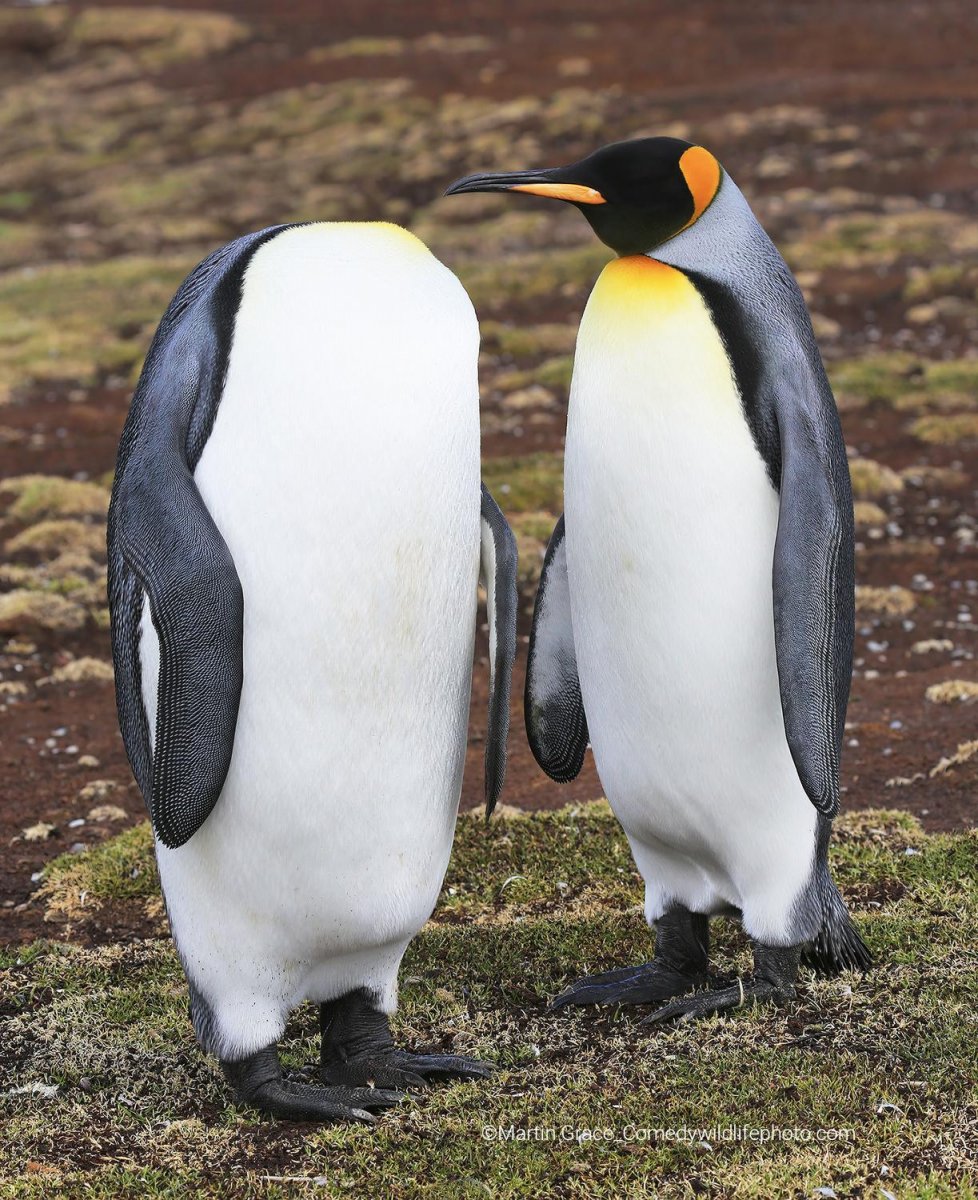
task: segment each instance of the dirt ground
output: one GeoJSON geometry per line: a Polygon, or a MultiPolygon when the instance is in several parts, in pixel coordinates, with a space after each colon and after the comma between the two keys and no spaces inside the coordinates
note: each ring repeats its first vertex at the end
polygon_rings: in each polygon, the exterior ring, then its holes
{"type": "MultiPolygon", "coordinates": [[[[167,10],[224,12],[242,28],[212,53],[151,60],[152,97],[138,117],[121,123],[109,157],[92,158],[57,99],[79,95],[79,109],[111,103],[113,89],[129,88],[138,107],[138,72],[115,71],[115,33],[86,42],[103,73],[19,13],[0,27],[0,69],[16,88],[37,84],[53,140],[23,150],[35,154],[28,185],[0,175],[0,233],[22,240],[4,261],[0,286],[27,287],[38,267],[85,268],[147,255],[188,265],[225,237],[302,211],[301,198],[278,191],[273,147],[249,163],[248,124],[281,94],[321,97],[353,83],[404,89],[390,100],[435,123],[415,153],[419,162],[457,107],[457,150],[415,177],[404,163],[385,180],[385,165],[343,177],[343,196],[418,226],[439,251],[437,195],[456,175],[483,167],[544,165],[633,133],[688,131],[712,147],[747,193],[800,276],[837,392],[861,503],[857,572],[862,592],[844,769],[845,806],[908,808],[931,831],[974,825],[978,710],[965,687],[927,698],[928,687],[977,679],[978,557],[975,540],[978,235],[971,220],[978,194],[976,8],[963,0],[923,4],[766,3],[745,5],[717,0],[679,8],[667,3],[531,4],[290,0],[274,5],[170,3],[167,10]],[[222,168],[216,122],[244,129],[235,147],[234,216],[225,216],[219,192],[204,227],[192,206],[166,224],[148,207],[126,224],[141,195],[106,192],[127,139],[148,180],[183,170],[180,113],[205,113],[187,120],[186,160],[222,168]],[[485,114],[504,108],[514,116],[497,141],[488,140],[485,114]],[[166,133],[165,151],[154,152],[155,120],[166,133]],[[61,162],[80,162],[76,175],[62,175],[61,162]]],[[[99,841],[144,817],[117,731],[111,682],[95,679],[38,684],[73,660],[110,658],[102,603],[93,600],[72,630],[10,625],[0,646],[0,682],[17,685],[0,696],[0,887],[5,941],[29,940],[46,932],[41,909],[29,901],[41,869],[54,855],[99,841]]],[[[594,275],[572,271],[553,286],[520,289],[520,270],[545,268],[547,253],[591,246],[572,216],[518,201],[510,210],[478,210],[498,223],[509,285],[497,296],[485,275],[475,303],[496,325],[484,353],[484,455],[493,460],[561,452],[567,380],[546,375],[547,348],[507,349],[508,330],[572,330],[594,275]]],[[[105,482],[131,391],[131,364],[89,366],[82,343],[77,365],[58,371],[15,365],[0,417],[0,477],[49,476],[105,482]]],[[[602,794],[591,762],[576,782],[561,789],[535,768],[522,732],[523,655],[516,670],[506,804],[544,809],[602,794]]],[[[480,804],[486,679],[480,667],[475,684],[463,805],[480,804]]],[[[125,344],[144,350],[171,284],[136,318],[115,310],[110,319],[125,344]]],[[[442,254],[462,274],[479,271],[480,240],[468,245],[462,216],[442,254]]],[[[31,523],[7,508],[0,530],[6,549],[31,523]]],[[[538,565],[544,538],[528,519],[520,545],[538,565]]],[[[560,497],[514,514],[552,525],[560,497]]],[[[339,204],[323,171],[309,194],[339,204]]],[[[521,619],[524,650],[533,590],[527,577],[521,619]]],[[[0,589],[28,586],[9,570],[0,589]]],[[[71,18],[105,6],[72,6],[71,18]]]]}

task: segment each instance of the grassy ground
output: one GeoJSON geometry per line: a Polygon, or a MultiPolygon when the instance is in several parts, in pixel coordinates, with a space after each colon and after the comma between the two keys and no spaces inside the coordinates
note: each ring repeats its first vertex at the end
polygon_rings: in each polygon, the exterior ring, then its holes
{"type": "MultiPolygon", "coordinates": [[[[958,1197],[968,1197],[978,1142],[975,1017],[978,1006],[978,834],[926,836],[908,815],[882,810],[843,818],[834,853],[835,871],[880,965],[868,976],[821,980],[806,974],[796,1003],[647,1033],[634,1012],[545,1015],[545,1003],[577,972],[646,959],[651,943],[639,906],[641,893],[626,845],[604,803],[545,814],[505,814],[488,828],[475,816],[462,816],[456,851],[437,914],[407,954],[396,1034],[403,1043],[484,1056],[499,1065],[491,1083],[449,1086],[413,1097],[373,1129],[284,1125],[263,1121],[231,1104],[218,1071],[198,1053],[188,1021],[184,980],[165,931],[147,828],[130,830],[96,850],[53,863],[43,889],[50,916],[69,938],[128,907],[161,936],[85,948],[69,942],[42,942],[7,956],[0,986],[7,1019],[0,1168],[7,1196],[329,1195],[464,1197],[828,1196],[958,1197]]],[[[315,1060],[315,1012],[299,1011],[289,1030],[285,1057],[295,1067],[315,1060]]],[[[749,961],[734,927],[717,921],[716,967],[723,973],[744,971],[749,961]]]]}
{"type": "MultiPolygon", "coordinates": [[[[218,1072],[197,1051],[186,1016],[185,985],[167,936],[145,826],[117,832],[143,817],[116,734],[104,606],[104,519],[119,428],[152,330],[181,276],[216,245],[265,224],[294,219],[392,219],[412,227],[462,278],[480,313],[484,475],[519,535],[523,634],[546,541],[561,507],[562,444],[576,327],[592,281],[608,256],[576,213],[509,197],[440,198],[460,173],[568,162],[609,140],[658,132],[697,139],[718,153],[799,276],[840,405],[857,499],[859,620],[842,780],[847,808],[910,807],[930,829],[961,830],[975,821],[978,561],[978,411],[978,238],[974,221],[976,76],[961,48],[973,42],[974,6],[955,0],[924,6],[796,5],[780,12],[703,0],[694,18],[664,1],[594,7],[564,0],[559,30],[544,6],[358,3],[269,5],[183,0],[179,9],[63,4],[0,8],[0,541],[0,893],[10,941],[0,979],[0,1193],[14,1197],[162,1195],[797,1197],[968,1197],[976,1162],[976,834],[926,835],[908,814],[852,811],[841,823],[835,866],[880,965],[867,979],[805,980],[796,1005],[647,1035],[632,1014],[544,1015],[545,1000],[576,974],[649,956],[638,881],[617,828],[602,807],[481,822],[466,816],[438,912],[407,958],[398,1033],[404,1043],[486,1055],[501,1067],[491,1083],[430,1091],[368,1130],[276,1126],[232,1107],[218,1072]],[[731,1141],[733,1126],[778,1130],[768,1141],[731,1141]],[[484,1140],[483,1127],[513,1129],[513,1140],[484,1140]],[[818,1129],[852,1130],[847,1140],[817,1141],[818,1129]],[[643,1137],[655,1128],[686,1131],[686,1140],[643,1137]]],[[[516,703],[506,801],[532,807],[599,795],[593,769],[561,793],[530,762],[516,703]]],[[[480,802],[483,710],[475,704],[464,799],[480,802]]],[[[292,1065],[314,1059],[314,1013],[300,1012],[288,1033],[292,1065]]],[[[717,961],[728,973],[748,967],[742,941],[720,924],[717,961]]]]}

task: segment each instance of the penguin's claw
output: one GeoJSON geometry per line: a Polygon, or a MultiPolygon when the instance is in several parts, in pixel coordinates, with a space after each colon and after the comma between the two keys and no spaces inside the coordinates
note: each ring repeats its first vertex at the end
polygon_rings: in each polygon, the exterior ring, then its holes
{"type": "Polygon", "coordinates": [[[385,1088],[411,1088],[424,1089],[431,1083],[453,1080],[470,1081],[489,1077],[494,1070],[490,1064],[468,1057],[445,1055],[422,1055],[393,1049],[388,1051],[368,1052],[345,1059],[324,1063],[320,1070],[320,1077],[325,1083],[364,1087],[375,1086],[385,1088]]]}
{"type": "Polygon", "coordinates": [[[369,1088],[336,1086],[320,1087],[282,1079],[269,1082],[248,1096],[238,1096],[263,1113],[283,1120],[333,1122],[348,1121],[373,1125],[378,1119],[374,1111],[394,1107],[405,1098],[402,1092],[369,1088]]]}
{"type": "Polygon", "coordinates": [[[618,969],[583,977],[558,995],[550,1004],[547,1011],[552,1012],[569,1005],[613,1005],[654,1003],[682,995],[707,980],[705,975],[688,974],[668,966],[661,962],[652,961],[638,966],[618,969]]]}
{"type": "Polygon", "coordinates": [[[221,1067],[238,1100],[268,1115],[287,1120],[328,1122],[351,1121],[374,1125],[377,1119],[373,1111],[393,1107],[406,1097],[403,1092],[356,1086],[318,1086],[284,1077],[275,1044],[239,1060],[222,1060],[221,1067]]]}
{"type": "Polygon", "coordinates": [[[775,983],[765,977],[751,977],[747,979],[738,979],[733,985],[717,990],[697,992],[673,1001],[656,1010],[641,1021],[642,1025],[660,1024],[674,1019],[693,1020],[742,1007],[747,1007],[766,1002],[781,1003],[796,995],[793,986],[775,983]]]}

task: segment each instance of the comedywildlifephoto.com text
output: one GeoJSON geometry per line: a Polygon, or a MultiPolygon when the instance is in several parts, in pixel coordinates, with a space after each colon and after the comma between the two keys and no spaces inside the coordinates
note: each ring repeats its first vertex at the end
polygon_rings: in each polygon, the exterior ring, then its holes
{"type": "Polygon", "coordinates": [[[790,1126],[754,1126],[733,1124],[720,1126],[696,1127],[687,1125],[655,1127],[627,1124],[621,1127],[607,1126],[592,1127],[571,1125],[553,1126],[539,1125],[521,1126],[511,1125],[485,1125],[480,1132],[484,1142],[628,1143],[676,1142],[700,1145],[745,1142],[850,1143],[855,1140],[855,1130],[849,1127],[821,1128],[790,1126]]]}

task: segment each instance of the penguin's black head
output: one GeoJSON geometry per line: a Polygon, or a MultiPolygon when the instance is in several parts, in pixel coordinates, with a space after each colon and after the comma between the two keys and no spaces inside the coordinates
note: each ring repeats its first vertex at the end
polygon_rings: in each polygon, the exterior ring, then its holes
{"type": "Polygon", "coordinates": [[[492,191],[519,191],[567,201],[576,205],[588,219],[598,237],[621,255],[644,254],[692,224],[708,208],[719,188],[723,170],[712,154],[702,147],[677,138],[656,137],[609,144],[570,166],[526,172],[478,174],[459,179],[445,194],[492,191]]]}

